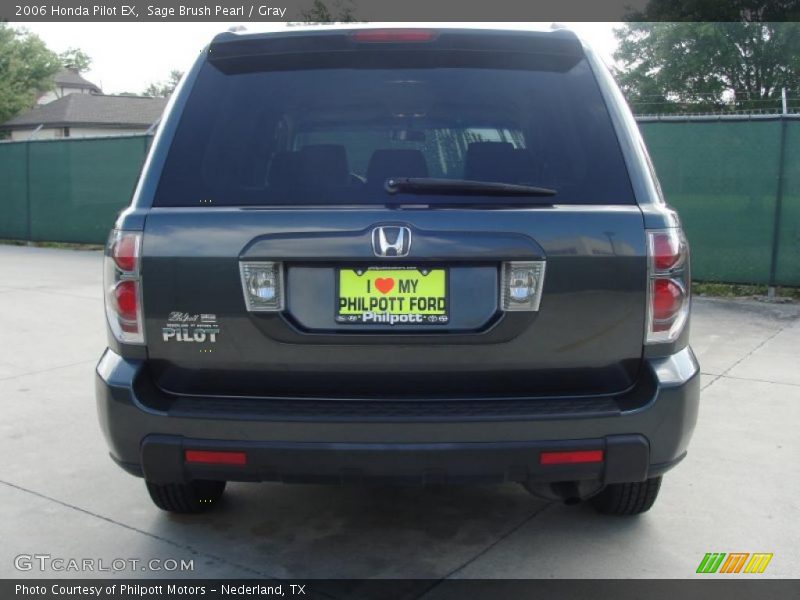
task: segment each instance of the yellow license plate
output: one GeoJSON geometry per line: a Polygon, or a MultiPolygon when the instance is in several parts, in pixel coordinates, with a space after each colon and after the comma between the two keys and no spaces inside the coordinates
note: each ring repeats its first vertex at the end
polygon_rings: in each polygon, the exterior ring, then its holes
{"type": "Polygon", "coordinates": [[[337,306],[336,321],[345,324],[407,325],[447,324],[449,319],[448,308],[447,270],[442,268],[395,267],[386,268],[338,269],[337,306]]]}

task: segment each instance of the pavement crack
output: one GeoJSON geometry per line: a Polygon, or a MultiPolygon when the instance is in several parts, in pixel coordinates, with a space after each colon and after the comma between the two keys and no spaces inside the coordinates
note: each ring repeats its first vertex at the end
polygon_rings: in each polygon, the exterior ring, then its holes
{"type": "Polygon", "coordinates": [[[0,484],[57,504],[61,506],[104,521],[111,524],[137,533],[190,553],[196,556],[211,559],[221,564],[226,565],[262,578],[278,580],[279,578],[213,554],[200,550],[188,544],[184,544],[152,533],[69,503],[25,487],[0,479],[0,484]]]}
{"type": "Polygon", "coordinates": [[[706,383],[701,387],[701,391],[705,390],[722,377],[724,376],[720,375],[715,375],[713,379],[712,379],[706,383]]]}
{"type": "Polygon", "coordinates": [[[785,330],[787,326],[785,326],[778,329],[759,343],[759,344],[754,347],[745,355],[736,361],[730,366],[701,388],[701,391],[706,389],[715,383],[715,382],[724,377],[735,378],[728,375],[728,373],[759,350],[785,330]]]}
{"type": "Polygon", "coordinates": [[[436,581],[416,598],[418,600],[422,599],[445,580],[449,579],[469,565],[485,555],[503,541],[522,528],[536,517],[556,503],[547,503],[542,507],[534,511],[505,533],[492,542],[475,555],[453,569],[441,578],[436,581]]]}
{"type": "MultiPolygon", "coordinates": [[[[6,289],[0,291],[5,292],[31,292],[39,294],[46,294],[52,297],[52,292],[50,289],[39,287],[27,287],[5,286],[6,289]]],[[[64,296],[86,300],[103,301],[102,296],[91,295],[92,296],[61,290],[59,290],[59,297],[64,296]]],[[[97,284],[98,288],[101,284],[97,284]]]]}
{"type": "Polygon", "coordinates": [[[740,381],[748,381],[752,382],[765,383],[777,385],[783,385],[795,387],[800,387],[800,384],[796,383],[780,381],[776,381],[764,379],[751,378],[734,376],[728,375],[720,375],[716,378],[722,378],[735,380],[740,381]]]}
{"type": "Polygon", "coordinates": [[[23,377],[45,373],[62,369],[65,369],[86,364],[92,364],[97,362],[97,359],[87,359],[79,362],[56,366],[38,370],[31,371],[5,377],[0,377],[0,382],[16,379],[23,377]]]}

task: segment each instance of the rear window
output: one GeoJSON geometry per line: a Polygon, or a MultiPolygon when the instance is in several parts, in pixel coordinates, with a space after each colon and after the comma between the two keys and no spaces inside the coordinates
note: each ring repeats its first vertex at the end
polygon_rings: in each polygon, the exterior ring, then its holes
{"type": "Polygon", "coordinates": [[[634,200],[626,168],[605,104],[587,62],[583,58],[564,71],[502,68],[431,66],[408,68],[334,68],[224,73],[211,63],[203,65],[181,116],[155,196],[155,206],[379,204],[390,200],[383,186],[390,177],[426,177],[524,184],[556,189],[556,204],[632,204],[634,200]]]}

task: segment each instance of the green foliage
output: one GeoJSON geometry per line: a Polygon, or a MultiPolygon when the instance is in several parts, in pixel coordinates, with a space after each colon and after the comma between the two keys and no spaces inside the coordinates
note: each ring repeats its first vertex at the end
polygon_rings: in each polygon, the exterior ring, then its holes
{"type": "Polygon", "coordinates": [[[26,31],[13,29],[6,23],[0,22],[0,123],[4,122],[16,115],[32,107],[37,97],[51,88],[53,75],[62,67],[57,55],[49,50],[39,37],[26,31]]]}
{"type": "MultiPolygon", "coordinates": [[[[706,282],[692,282],[692,292],[694,296],[713,297],[753,297],[766,296],[768,292],[768,286],[764,285],[734,284],[706,282]]],[[[775,289],[775,297],[783,299],[787,299],[795,301],[800,301],[800,288],[780,286],[775,289]]]]}
{"type": "Polygon", "coordinates": [[[720,110],[724,108],[747,109],[780,109],[781,89],[785,87],[790,96],[800,95],[800,23],[739,22],[632,22],[614,31],[620,46],[613,57],[623,65],[615,74],[629,102],[637,113],[654,113],[720,110]]]}
{"type": "Polygon", "coordinates": [[[632,21],[676,21],[697,22],[706,21],[725,22],[748,21],[800,21],[800,0],[650,0],[643,10],[630,12],[625,20],[632,21]]]}
{"type": "Polygon", "coordinates": [[[183,72],[179,70],[172,70],[167,80],[156,83],[151,83],[141,94],[145,96],[158,97],[169,97],[173,92],[180,80],[183,76],[183,72]]]}
{"type": "Polygon", "coordinates": [[[322,0],[313,0],[311,7],[300,12],[305,24],[325,23],[345,23],[356,22],[355,11],[355,4],[354,0],[331,0],[328,4],[322,0]]]}
{"type": "Polygon", "coordinates": [[[91,65],[92,61],[90,56],[78,48],[69,48],[69,49],[59,54],[58,56],[63,66],[66,68],[74,69],[80,72],[88,71],[91,65]]]}

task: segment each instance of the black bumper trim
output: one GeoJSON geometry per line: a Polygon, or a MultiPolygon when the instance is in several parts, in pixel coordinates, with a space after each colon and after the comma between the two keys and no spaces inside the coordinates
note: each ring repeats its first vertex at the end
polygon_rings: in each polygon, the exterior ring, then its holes
{"type": "Polygon", "coordinates": [[[137,477],[144,477],[144,473],[142,467],[140,463],[125,462],[118,459],[112,454],[114,453],[109,453],[109,455],[116,465],[118,466],[126,472],[137,477]]]}
{"type": "Polygon", "coordinates": [[[551,419],[575,416],[583,418],[611,417],[620,415],[621,409],[612,397],[523,399],[394,401],[380,400],[365,401],[353,400],[257,399],[181,397],[174,401],[166,412],[171,417],[204,418],[227,420],[254,419],[285,420],[368,421],[374,420],[411,421],[417,420],[434,421],[504,420],[510,418],[551,419]]]}
{"type": "Polygon", "coordinates": [[[400,482],[404,483],[523,482],[539,482],[595,480],[605,483],[640,481],[647,478],[649,459],[649,442],[641,435],[608,436],[602,439],[486,443],[425,443],[403,444],[295,442],[257,442],[202,440],[166,435],[148,435],[141,444],[142,472],[149,481],[164,483],[201,479],[243,481],[273,481],[319,483],[400,482]],[[540,453],[548,451],[585,450],[604,450],[604,461],[597,463],[554,465],[540,465],[540,453]],[[185,463],[185,450],[238,451],[247,453],[247,464],[240,466],[185,463]]]}
{"type": "Polygon", "coordinates": [[[685,451],[673,460],[660,463],[652,464],[649,466],[648,475],[650,477],[654,477],[662,475],[676,466],[686,458],[687,452],[685,451]]]}
{"type": "MultiPolygon", "coordinates": [[[[496,407],[482,401],[468,401],[480,416],[451,414],[444,418],[444,405],[434,399],[430,405],[413,402],[396,408],[374,401],[376,413],[359,416],[348,404],[347,409],[337,407],[339,400],[320,406],[312,399],[309,413],[298,414],[299,399],[286,409],[294,418],[274,418],[275,405],[260,411],[252,402],[226,413],[218,403],[213,411],[201,401],[202,410],[174,411],[175,405],[147,388],[147,362],[126,359],[109,350],[104,355],[97,367],[96,394],[99,421],[113,458],[128,472],[142,475],[142,443],[155,433],[181,442],[219,440],[236,445],[262,445],[325,448],[335,455],[354,444],[359,448],[406,449],[454,446],[489,452],[497,459],[496,448],[519,448],[518,443],[535,449],[540,444],[600,440],[611,457],[602,474],[605,481],[640,480],[645,470],[650,477],[664,472],[685,452],[697,419],[699,403],[699,369],[691,351],[688,347],[673,356],[647,362],[640,383],[633,392],[637,397],[628,409],[616,398],[620,410],[603,414],[587,410],[565,411],[558,415],[542,410],[533,415],[508,414],[507,399],[500,399],[496,407]],[[647,440],[649,465],[641,458],[633,458],[619,469],[613,439],[631,436],[647,440]],[[391,413],[400,407],[400,419],[391,413]]],[[[500,460],[488,470],[493,478],[520,480],[529,473],[519,474],[518,459],[509,463],[516,471],[500,460]]],[[[260,472],[244,474],[241,479],[290,478],[290,468],[272,474],[266,467],[260,472]]],[[[201,476],[196,466],[188,474],[183,464],[172,469],[177,477],[201,476]]],[[[550,399],[534,399],[540,408],[548,405],[550,399]]],[[[441,451],[436,456],[454,456],[458,467],[461,458],[441,451]]],[[[391,461],[383,473],[397,473],[391,461]]],[[[217,471],[205,472],[203,476],[219,475],[217,471]]],[[[339,471],[327,474],[342,479],[339,471]]],[[[459,400],[454,401],[458,408],[465,408],[459,400]]],[[[522,461],[523,468],[528,469],[530,464],[522,461]]],[[[430,477],[416,472],[415,477],[430,477]]]]}

